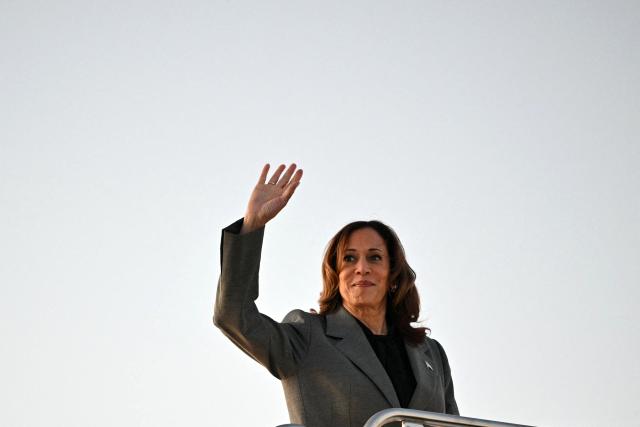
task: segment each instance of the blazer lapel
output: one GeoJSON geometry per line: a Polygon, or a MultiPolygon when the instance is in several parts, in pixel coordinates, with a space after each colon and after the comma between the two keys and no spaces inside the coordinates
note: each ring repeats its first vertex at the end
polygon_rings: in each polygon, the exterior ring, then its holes
{"type": "Polygon", "coordinates": [[[438,374],[435,362],[427,350],[426,345],[422,344],[418,345],[411,345],[405,342],[405,346],[410,363],[412,369],[416,380],[416,387],[409,404],[409,408],[418,409],[423,409],[421,403],[429,400],[436,389],[434,382],[438,380],[438,374]]]}
{"type": "Polygon", "coordinates": [[[336,348],[341,352],[359,368],[376,386],[381,392],[392,407],[400,407],[399,401],[392,383],[386,372],[375,354],[362,330],[355,320],[344,308],[340,307],[339,310],[326,316],[327,323],[326,334],[329,336],[340,339],[336,344],[336,348]]]}

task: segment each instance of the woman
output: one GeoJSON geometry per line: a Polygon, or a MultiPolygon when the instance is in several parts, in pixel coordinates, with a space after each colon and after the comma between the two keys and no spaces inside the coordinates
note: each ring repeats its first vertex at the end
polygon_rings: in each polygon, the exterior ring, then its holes
{"type": "Polygon", "coordinates": [[[300,183],[302,171],[293,164],[286,169],[281,164],[267,182],[269,165],[265,165],[250,198],[245,217],[223,230],[221,246],[221,271],[214,310],[214,323],[241,349],[264,366],[282,382],[291,421],[309,427],[362,426],[371,415],[385,408],[402,407],[437,412],[458,414],[447,358],[440,344],[425,336],[425,328],[413,328],[409,323],[416,320],[419,312],[419,300],[415,285],[415,275],[406,261],[402,247],[395,233],[388,226],[376,221],[350,223],[338,232],[328,245],[323,264],[324,287],[320,297],[320,314],[293,310],[279,323],[260,313],[255,304],[258,294],[258,275],[264,226],[283,209],[300,183]]]}

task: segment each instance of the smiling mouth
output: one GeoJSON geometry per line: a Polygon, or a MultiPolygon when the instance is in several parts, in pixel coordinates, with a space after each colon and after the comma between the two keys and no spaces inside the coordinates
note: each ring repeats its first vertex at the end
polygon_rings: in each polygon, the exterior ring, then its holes
{"type": "Polygon", "coordinates": [[[366,280],[362,280],[364,281],[360,281],[353,284],[353,286],[362,287],[367,287],[374,286],[374,283],[371,282],[366,280]]]}

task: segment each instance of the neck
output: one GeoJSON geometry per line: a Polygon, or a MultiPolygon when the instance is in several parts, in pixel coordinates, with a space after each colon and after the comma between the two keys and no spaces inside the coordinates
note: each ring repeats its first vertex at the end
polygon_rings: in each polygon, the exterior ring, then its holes
{"type": "Polygon", "coordinates": [[[352,315],[365,325],[374,335],[386,335],[388,331],[386,319],[386,305],[377,308],[369,307],[354,307],[343,303],[343,307],[352,315]]]}

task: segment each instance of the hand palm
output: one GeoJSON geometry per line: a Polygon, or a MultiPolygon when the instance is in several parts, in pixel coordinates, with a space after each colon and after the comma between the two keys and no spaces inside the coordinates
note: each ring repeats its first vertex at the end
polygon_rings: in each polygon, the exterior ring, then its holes
{"type": "Polygon", "coordinates": [[[263,226],[272,219],[284,208],[299,184],[303,171],[299,168],[296,172],[296,164],[291,164],[285,172],[285,165],[280,165],[276,170],[268,182],[265,182],[269,169],[268,164],[263,167],[261,175],[251,195],[245,216],[245,220],[243,228],[244,232],[248,232],[255,229],[263,226]]]}
{"type": "Polygon", "coordinates": [[[265,223],[277,215],[277,214],[286,204],[288,200],[283,197],[285,190],[275,185],[269,184],[262,184],[258,183],[254,189],[249,202],[248,211],[254,212],[256,218],[260,223],[265,223]]]}

